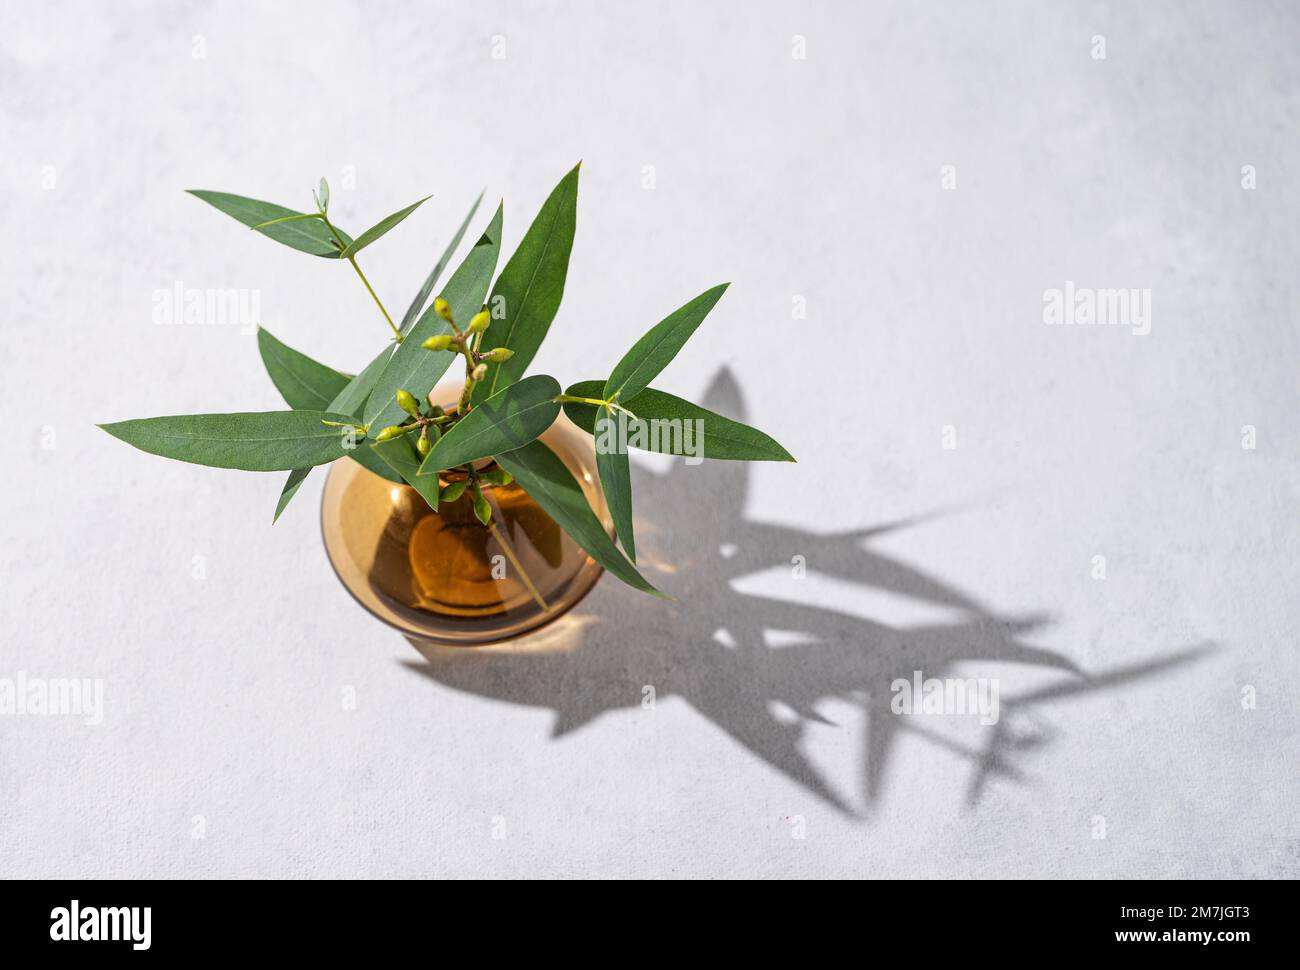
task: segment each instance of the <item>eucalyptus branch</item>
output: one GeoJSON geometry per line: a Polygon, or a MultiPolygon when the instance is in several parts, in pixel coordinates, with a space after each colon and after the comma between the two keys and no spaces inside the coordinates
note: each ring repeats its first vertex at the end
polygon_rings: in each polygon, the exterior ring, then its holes
{"type": "MultiPolygon", "coordinates": [[[[432,308],[448,327],[422,314],[410,332],[434,357],[422,359],[417,347],[393,354],[390,347],[354,376],[320,364],[259,329],[258,346],[267,370],[291,410],[167,416],[103,424],[105,431],[148,453],[223,468],[290,472],[276,510],[277,517],[311,468],[349,457],[392,482],[404,481],[433,507],[458,502],[470,489],[474,515],[497,541],[537,604],[547,607],[498,525],[505,521],[500,500],[494,506],[488,495],[513,482],[606,571],[640,590],[660,595],[635,568],[630,468],[625,449],[596,449],[596,470],[614,528],[612,535],[588,498],[590,476],[581,483],[542,438],[563,409],[587,434],[601,434],[590,421],[592,407],[603,426],[612,412],[637,420],[637,411],[667,422],[690,422],[698,434],[673,436],[655,449],[678,455],[749,461],[794,461],[790,454],[766,434],[650,386],[719,300],[728,284],[717,285],[679,307],[642,336],[604,378],[581,380],[562,394],[559,380],[549,375],[521,376],[536,354],[561,302],[575,227],[579,169],[576,165],[555,187],[525,235],[525,241],[546,237],[547,245],[521,245],[492,283],[501,243],[501,208],[453,276],[460,312],[472,318],[458,323],[447,298],[437,297],[432,308]],[[442,410],[432,392],[450,360],[435,356],[445,350],[465,360],[465,377],[458,404],[442,410]],[[498,294],[508,295],[509,312],[495,325],[484,301],[498,302],[498,294]],[[475,408],[475,392],[491,375],[491,408],[475,408]],[[518,353],[520,366],[491,372],[518,353]],[[497,346],[491,350],[484,336],[491,326],[497,346]],[[378,446],[357,450],[359,438],[378,446]]],[[[226,192],[190,190],[197,198],[279,244],[316,257],[347,259],[399,342],[405,338],[356,260],[357,254],[405,220],[425,199],[392,213],[354,238],[331,223],[329,187],[321,178],[312,214],[226,192]]],[[[417,315],[466,228],[462,227],[416,297],[408,316],[417,315]]]]}

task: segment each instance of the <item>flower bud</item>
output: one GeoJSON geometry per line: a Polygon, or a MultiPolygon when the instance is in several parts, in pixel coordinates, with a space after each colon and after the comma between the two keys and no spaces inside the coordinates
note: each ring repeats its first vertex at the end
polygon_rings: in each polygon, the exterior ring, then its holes
{"type": "Polygon", "coordinates": [[[375,440],[381,442],[391,440],[403,434],[403,429],[395,426],[389,426],[380,431],[375,440]]]}
{"type": "Polygon", "coordinates": [[[476,516],[483,525],[487,525],[491,518],[491,509],[486,499],[481,492],[476,489],[474,495],[474,511],[476,516]]]}
{"type": "Polygon", "coordinates": [[[444,409],[440,406],[431,402],[428,414],[429,417],[440,417],[444,415],[444,409]]]}
{"type": "Polygon", "coordinates": [[[464,479],[447,485],[442,488],[439,498],[440,502],[444,502],[449,503],[458,500],[464,492],[468,484],[468,480],[464,479]]]}
{"type": "Polygon", "coordinates": [[[480,473],[480,478],[490,483],[503,486],[508,485],[513,481],[512,475],[504,469],[500,468],[492,468],[480,473]]]}
{"type": "Polygon", "coordinates": [[[486,353],[483,357],[484,360],[496,363],[504,362],[510,359],[514,355],[514,351],[504,347],[498,347],[486,353]]]}
{"type": "Polygon", "coordinates": [[[440,351],[448,349],[451,343],[452,336],[443,334],[429,337],[421,345],[426,349],[432,351],[440,351]]]}
{"type": "Polygon", "coordinates": [[[483,363],[479,363],[473,370],[470,377],[476,382],[482,381],[486,377],[487,371],[487,366],[483,363]]]}
{"type": "Polygon", "coordinates": [[[434,300],[433,306],[436,314],[446,321],[451,322],[453,318],[450,303],[441,297],[439,297],[434,300]]]}
{"type": "Polygon", "coordinates": [[[475,333],[479,333],[487,329],[491,321],[490,312],[483,310],[473,316],[469,324],[469,331],[475,333]]]}
{"type": "Polygon", "coordinates": [[[420,413],[417,399],[409,392],[404,389],[398,389],[395,396],[396,404],[413,417],[419,417],[420,413]]]}
{"type": "Polygon", "coordinates": [[[432,449],[432,445],[427,437],[421,436],[416,443],[416,450],[422,458],[427,456],[432,449]]]}

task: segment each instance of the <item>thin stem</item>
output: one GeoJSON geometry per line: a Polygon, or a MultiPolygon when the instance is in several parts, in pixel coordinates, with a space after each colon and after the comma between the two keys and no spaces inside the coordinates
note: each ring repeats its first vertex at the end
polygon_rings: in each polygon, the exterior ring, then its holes
{"type": "MultiPolygon", "coordinates": [[[[348,256],[347,259],[363,283],[393,332],[395,341],[401,343],[404,338],[399,328],[394,324],[392,319],[359,266],[354,256],[348,256]]],[[[320,216],[333,236],[341,252],[346,249],[346,245],[326,214],[322,213],[320,216]]]]}
{"type": "Polygon", "coordinates": [[[561,394],[556,396],[553,400],[558,403],[564,403],[568,402],[575,403],[582,403],[600,407],[611,403],[604,400],[565,394],[561,394]]]}
{"type": "Polygon", "coordinates": [[[622,412],[634,420],[638,417],[634,413],[611,400],[604,400],[565,394],[560,394],[551,400],[560,403],[582,403],[598,407],[608,407],[611,411],[622,412]]]}
{"type": "Polygon", "coordinates": [[[392,319],[357,263],[355,257],[349,256],[348,260],[360,278],[395,335],[395,339],[399,344],[404,340],[403,335],[392,319]]]}
{"type": "Polygon", "coordinates": [[[510,545],[506,540],[502,532],[495,527],[495,516],[488,522],[488,528],[517,572],[533,598],[544,612],[550,608],[515,555],[510,545]]]}
{"type": "Polygon", "coordinates": [[[474,365],[468,351],[465,352],[466,367],[466,377],[458,404],[458,414],[463,416],[469,413],[471,396],[476,383],[471,375],[474,365]]]}

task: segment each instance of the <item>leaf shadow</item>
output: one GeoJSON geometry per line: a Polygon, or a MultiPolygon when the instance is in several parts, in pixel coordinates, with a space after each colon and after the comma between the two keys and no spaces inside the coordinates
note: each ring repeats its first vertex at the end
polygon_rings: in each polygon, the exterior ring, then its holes
{"type": "MultiPolygon", "coordinates": [[[[647,684],[658,702],[679,697],[749,752],[848,816],[865,819],[881,800],[887,768],[900,732],[921,737],[972,762],[967,804],[976,805],[991,776],[1024,783],[1028,778],[1015,759],[1052,741],[1036,713],[1043,703],[1121,689],[1135,681],[1165,675],[1201,657],[1212,644],[1185,647],[1164,657],[1101,672],[1085,672],[1062,651],[1033,644],[1029,637],[1048,626],[1049,616],[1000,616],[973,596],[873,546],[884,537],[940,518],[937,513],[862,529],[822,534],[744,517],[750,466],[721,460],[689,468],[679,461],[663,476],[634,467],[633,491],[639,508],[668,511],[661,521],[637,519],[640,562],[653,580],[667,578],[678,599],[666,604],[607,580],[577,609],[537,634],[497,646],[469,650],[410,641],[425,659],[402,662],[423,677],[462,692],[555,712],[553,737],[560,738],[611,712],[641,708],[647,684]],[[891,711],[891,686],[897,678],[957,676],[955,666],[1004,662],[1059,675],[1045,687],[1001,700],[1002,717],[983,733],[984,747],[971,747],[891,711]],[[914,626],[892,626],[836,607],[742,592],[733,583],[777,566],[788,570],[795,555],[804,556],[808,570],[864,591],[891,593],[952,614],[954,621],[914,626]],[[819,708],[832,698],[859,706],[865,713],[866,734],[859,792],[851,799],[802,750],[809,726],[832,723],[819,708]]],[[[714,379],[702,404],[743,421],[746,409],[737,384],[725,367],[714,379]]]]}

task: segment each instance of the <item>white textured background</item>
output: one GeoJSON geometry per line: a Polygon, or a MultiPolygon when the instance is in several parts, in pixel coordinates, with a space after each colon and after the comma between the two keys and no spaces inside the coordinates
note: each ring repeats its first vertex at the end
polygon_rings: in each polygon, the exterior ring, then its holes
{"type": "Polygon", "coordinates": [[[1286,3],[731,3],[187,4],[6,2],[0,20],[4,456],[0,461],[0,676],[103,678],[105,718],[0,717],[0,876],[548,875],[1300,876],[1297,361],[1300,11],[1286,3]],[[250,336],[231,326],[154,326],[152,292],[174,285],[257,289],[265,325],[288,343],[344,369],[359,367],[384,340],[385,327],[348,269],[253,236],[181,190],[218,188],[305,208],[317,176],[331,178],[339,221],[354,231],[429,191],[436,197],[361,261],[390,306],[403,307],[475,193],[505,197],[508,250],[555,181],[581,157],[579,225],[564,305],[535,367],[567,381],[602,376],[645,327],[718,280],[734,286],[660,386],[746,416],[798,456],[798,466],[641,466],[636,482],[644,554],[679,603],[664,606],[606,580],[560,630],[518,650],[421,656],[345,596],[326,563],[317,531],[318,474],[272,529],[279,478],[173,464],[126,448],[92,423],[153,414],[279,407],[250,336]],[[996,731],[959,717],[904,721],[887,713],[889,679],[916,670],[1000,678],[1004,714],[996,731]],[[1070,278],[1082,286],[1151,288],[1152,333],[1044,326],[1041,294],[1070,278]],[[940,188],[942,165],[956,166],[957,190],[940,188]]]}

